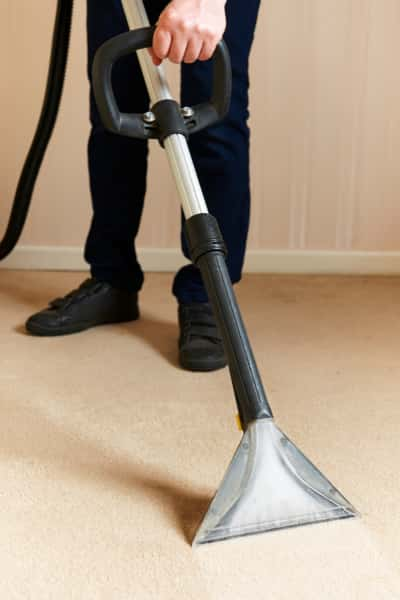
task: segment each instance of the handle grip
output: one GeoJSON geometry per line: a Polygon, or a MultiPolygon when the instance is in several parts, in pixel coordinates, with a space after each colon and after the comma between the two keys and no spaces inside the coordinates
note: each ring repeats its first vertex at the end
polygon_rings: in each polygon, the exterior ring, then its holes
{"type": "MultiPolygon", "coordinates": [[[[143,120],[143,115],[139,113],[121,113],[118,107],[112,85],[112,72],[114,64],[123,57],[142,49],[151,47],[155,27],[145,27],[126,32],[116,36],[105,42],[97,51],[94,59],[92,71],[93,90],[99,113],[105,128],[114,133],[139,139],[160,138],[160,132],[156,126],[148,124],[143,120]]],[[[196,132],[221,120],[225,117],[229,109],[232,86],[232,77],[229,53],[225,43],[220,41],[213,56],[213,89],[210,101],[199,104],[192,107],[193,113],[188,117],[183,119],[188,134],[196,132]]]]}

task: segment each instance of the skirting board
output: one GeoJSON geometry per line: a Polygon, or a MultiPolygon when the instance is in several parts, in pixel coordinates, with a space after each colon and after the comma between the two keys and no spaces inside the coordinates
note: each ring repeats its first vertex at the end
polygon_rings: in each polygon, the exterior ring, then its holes
{"type": "MultiPolygon", "coordinates": [[[[244,272],[251,273],[316,274],[347,274],[351,275],[366,274],[376,275],[393,274],[400,274],[400,252],[337,251],[299,250],[253,250],[249,249],[247,253],[244,272]]],[[[83,259],[82,249],[78,247],[20,246],[4,261],[0,263],[0,268],[6,269],[87,271],[87,266],[83,259]]],[[[138,250],[141,264],[145,271],[162,271],[166,272],[175,271],[186,262],[179,249],[164,249],[144,248],[138,250]]]]}

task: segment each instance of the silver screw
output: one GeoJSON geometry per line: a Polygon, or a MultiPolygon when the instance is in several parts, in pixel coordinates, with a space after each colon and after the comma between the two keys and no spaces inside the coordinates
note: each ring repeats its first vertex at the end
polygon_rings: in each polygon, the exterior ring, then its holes
{"type": "Polygon", "coordinates": [[[145,123],[150,124],[154,123],[156,120],[154,113],[150,111],[148,111],[143,114],[143,119],[145,123]]]}
{"type": "Polygon", "coordinates": [[[191,118],[194,114],[194,112],[192,108],[188,106],[185,106],[181,108],[181,113],[184,118],[191,118]]]}

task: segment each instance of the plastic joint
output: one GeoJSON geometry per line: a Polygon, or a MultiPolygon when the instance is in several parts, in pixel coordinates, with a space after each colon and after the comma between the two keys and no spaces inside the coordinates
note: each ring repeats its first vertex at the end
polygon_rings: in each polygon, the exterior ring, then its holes
{"type": "Polygon", "coordinates": [[[227,249],[221,233],[216,218],[207,213],[201,213],[189,218],[185,223],[185,231],[188,242],[191,259],[196,265],[200,257],[211,252],[217,252],[226,256],[227,249]]]}
{"type": "Polygon", "coordinates": [[[164,147],[164,140],[171,135],[176,134],[184,135],[187,139],[188,135],[188,130],[180,108],[177,102],[171,99],[166,99],[158,102],[153,105],[151,111],[155,116],[159,142],[164,147]]]}

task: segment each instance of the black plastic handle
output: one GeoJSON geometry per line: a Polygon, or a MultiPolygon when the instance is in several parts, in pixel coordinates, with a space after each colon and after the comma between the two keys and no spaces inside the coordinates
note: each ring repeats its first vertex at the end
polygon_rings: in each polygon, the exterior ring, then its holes
{"type": "MultiPolygon", "coordinates": [[[[111,132],[130,137],[142,139],[159,138],[160,134],[156,126],[145,123],[142,114],[134,113],[121,113],[117,104],[112,85],[112,72],[114,64],[121,58],[142,49],[151,47],[155,27],[146,27],[126,32],[114,37],[104,43],[97,51],[94,59],[92,71],[93,89],[99,113],[105,127],[111,132]]],[[[228,112],[230,103],[232,84],[232,77],[229,53],[225,43],[221,41],[217,46],[213,58],[213,89],[210,101],[193,106],[193,115],[183,119],[186,125],[187,133],[194,133],[223,119],[228,112]]]]}

